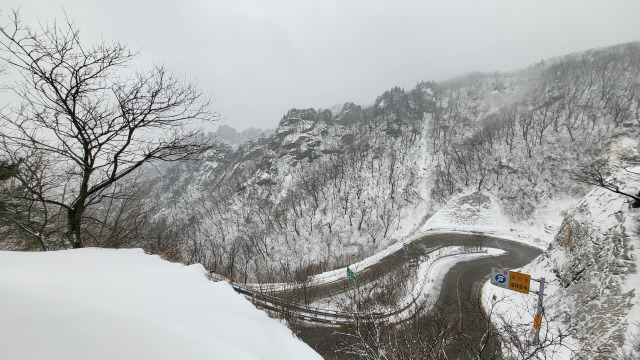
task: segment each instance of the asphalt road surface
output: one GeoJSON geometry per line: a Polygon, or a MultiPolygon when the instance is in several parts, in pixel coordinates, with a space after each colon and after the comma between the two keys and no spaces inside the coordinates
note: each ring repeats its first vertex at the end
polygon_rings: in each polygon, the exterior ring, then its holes
{"type": "MultiPolygon", "coordinates": [[[[519,243],[488,237],[485,246],[505,250],[505,254],[488,258],[482,258],[454,265],[445,276],[438,302],[442,304],[454,304],[450,314],[452,321],[456,321],[458,329],[466,339],[454,339],[450,347],[449,358],[454,358],[461,345],[468,346],[473,346],[476,352],[481,345],[481,337],[487,332],[485,319],[478,319],[477,314],[482,311],[479,307],[482,287],[489,278],[491,267],[514,269],[522,267],[530,262],[542,253],[541,249],[519,243]],[[455,346],[458,341],[465,342],[455,346]]],[[[495,340],[490,339],[489,343],[482,354],[481,358],[489,357],[499,345],[495,340]]]]}
{"type": "MultiPolygon", "coordinates": [[[[384,258],[378,263],[358,273],[360,283],[371,281],[392,271],[408,261],[416,261],[422,256],[440,247],[447,246],[476,246],[481,245],[485,247],[502,249],[506,253],[497,256],[478,258],[460,262],[451,268],[445,276],[443,285],[437,301],[441,304],[452,304],[450,313],[451,319],[461,331],[470,334],[477,333],[481,329],[475,329],[474,319],[469,319],[466,314],[473,311],[469,307],[477,306],[482,286],[488,279],[491,267],[496,267],[510,269],[519,268],[527,264],[542,253],[540,249],[525,244],[487,236],[475,234],[446,233],[427,235],[411,243],[408,251],[400,250],[384,258]]],[[[300,326],[298,330],[298,336],[328,359],[336,359],[348,357],[335,357],[333,351],[339,336],[335,334],[336,329],[331,328],[300,326]]],[[[334,294],[344,290],[350,285],[346,279],[319,287],[313,291],[314,298],[320,298],[334,294]]],[[[450,346],[451,355],[455,355],[457,338],[450,346]]]]}

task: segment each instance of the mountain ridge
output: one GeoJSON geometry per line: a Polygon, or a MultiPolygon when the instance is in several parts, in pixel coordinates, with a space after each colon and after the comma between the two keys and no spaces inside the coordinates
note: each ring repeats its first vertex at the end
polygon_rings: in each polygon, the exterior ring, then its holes
{"type": "MultiPolygon", "coordinates": [[[[342,262],[336,252],[368,254],[404,236],[416,217],[426,217],[455,194],[476,189],[493,193],[503,204],[505,213],[515,222],[534,225],[536,209],[560,195],[578,198],[586,193],[587,187],[569,179],[569,173],[602,156],[615,137],[638,132],[638,96],[634,91],[638,83],[639,42],[571,55],[506,74],[495,73],[476,76],[464,83],[442,85],[425,81],[408,91],[398,87],[385,91],[368,109],[348,102],[336,116],[328,110],[292,109],[284,115],[273,135],[240,145],[235,151],[226,150],[205,154],[200,162],[174,166],[168,172],[178,176],[175,183],[166,182],[157,191],[159,199],[174,194],[166,211],[179,222],[198,218],[203,232],[214,232],[223,239],[234,238],[263,250],[253,252],[246,249],[247,267],[270,268],[266,263],[276,263],[290,257],[290,252],[308,254],[300,264],[285,267],[302,267],[322,259],[328,268],[342,262]],[[422,214],[407,217],[403,211],[422,214]],[[209,208],[219,208],[214,215],[209,208]]],[[[229,244],[214,245],[228,248],[215,263],[227,263],[236,254],[229,244]]],[[[231,277],[237,270],[234,264],[225,271],[231,277]]]]}

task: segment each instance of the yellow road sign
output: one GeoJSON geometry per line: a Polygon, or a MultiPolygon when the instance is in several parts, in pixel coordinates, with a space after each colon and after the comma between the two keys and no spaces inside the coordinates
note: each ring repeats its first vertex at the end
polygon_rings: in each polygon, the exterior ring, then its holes
{"type": "Polygon", "coordinates": [[[511,271],[510,274],[509,289],[515,291],[522,292],[520,293],[528,294],[530,290],[530,282],[531,276],[527,274],[520,273],[511,271]]]}

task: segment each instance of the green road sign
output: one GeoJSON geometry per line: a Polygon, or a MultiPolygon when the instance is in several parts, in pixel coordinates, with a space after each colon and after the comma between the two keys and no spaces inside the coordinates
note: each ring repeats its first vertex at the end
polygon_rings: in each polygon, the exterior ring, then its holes
{"type": "Polygon", "coordinates": [[[356,275],[355,274],[352,270],[347,267],[347,275],[351,281],[355,282],[356,275]]]}

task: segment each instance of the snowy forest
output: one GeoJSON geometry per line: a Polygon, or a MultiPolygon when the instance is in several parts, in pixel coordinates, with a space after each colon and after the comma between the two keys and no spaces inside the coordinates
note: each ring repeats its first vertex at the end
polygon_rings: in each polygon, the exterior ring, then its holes
{"type": "MultiPolygon", "coordinates": [[[[373,105],[346,104],[335,109],[291,109],[283,116],[273,134],[268,131],[240,144],[229,144],[213,133],[192,132],[176,126],[149,160],[133,167],[133,157],[121,163],[130,170],[118,174],[117,165],[97,164],[97,170],[116,175],[85,202],[75,237],[69,237],[70,200],[77,196],[73,185],[83,180],[59,178],[60,172],[74,174],[74,165],[61,161],[56,152],[15,152],[16,138],[10,130],[2,134],[0,248],[16,250],[45,250],[84,246],[121,248],[139,247],[168,259],[190,263],[200,262],[209,270],[240,282],[271,282],[292,280],[310,273],[334,269],[373,254],[406,235],[455,195],[478,191],[499,197],[506,214],[516,223],[529,221],[541,207],[559,197],[580,198],[590,187],[575,176],[589,166],[606,174],[618,166],[620,159],[608,156],[620,139],[638,138],[640,127],[640,43],[634,42],[544,60],[524,69],[500,73],[474,73],[443,82],[418,82],[413,89],[393,88],[373,99],[373,105]],[[84,238],[84,244],[73,243],[76,238],[84,238]]],[[[168,76],[164,68],[156,68],[146,77],[137,78],[138,90],[161,86],[165,102],[174,102],[183,109],[170,115],[176,119],[211,119],[213,114],[193,102],[198,96],[194,89],[168,76]]],[[[123,87],[115,92],[131,107],[122,111],[144,117],[162,109],[144,110],[148,97],[135,98],[135,89],[123,87]]],[[[125,49],[117,49],[126,61],[125,49]]],[[[117,146],[106,151],[118,154],[117,146]]],[[[30,98],[37,104],[43,97],[30,98]]],[[[23,124],[16,120],[8,127],[23,124]]]]}
{"type": "Polygon", "coordinates": [[[570,175],[594,163],[616,168],[615,159],[602,158],[619,137],[636,136],[640,127],[640,44],[633,43],[553,59],[513,73],[473,74],[444,83],[422,82],[409,92],[396,87],[379,96],[370,108],[348,103],[335,113],[320,109],[293,109],[283,116],[274,135],[248,142],[235,149],[222,146],[205,154],[201,159],[166,167],[161,174],[141,183],[163,215],[151,217],[150,225],[159,221],[166,230],[144,246],[174,253],[177,258],[203,263],[209,269],[241,281],[280,280],[276,274],[295,276],[295,272],[309,268],[328,270],[375,253],[412,230],[407,220],[415,213],[433,213],[454,195],[474,190],[492,193],[501,200],[506,214],[517,222],[532,216],[538,206],[559,196],[581,197],[590,188],[570,175]],[[180,240],[169,234],[182,234],[180,240]]]}

